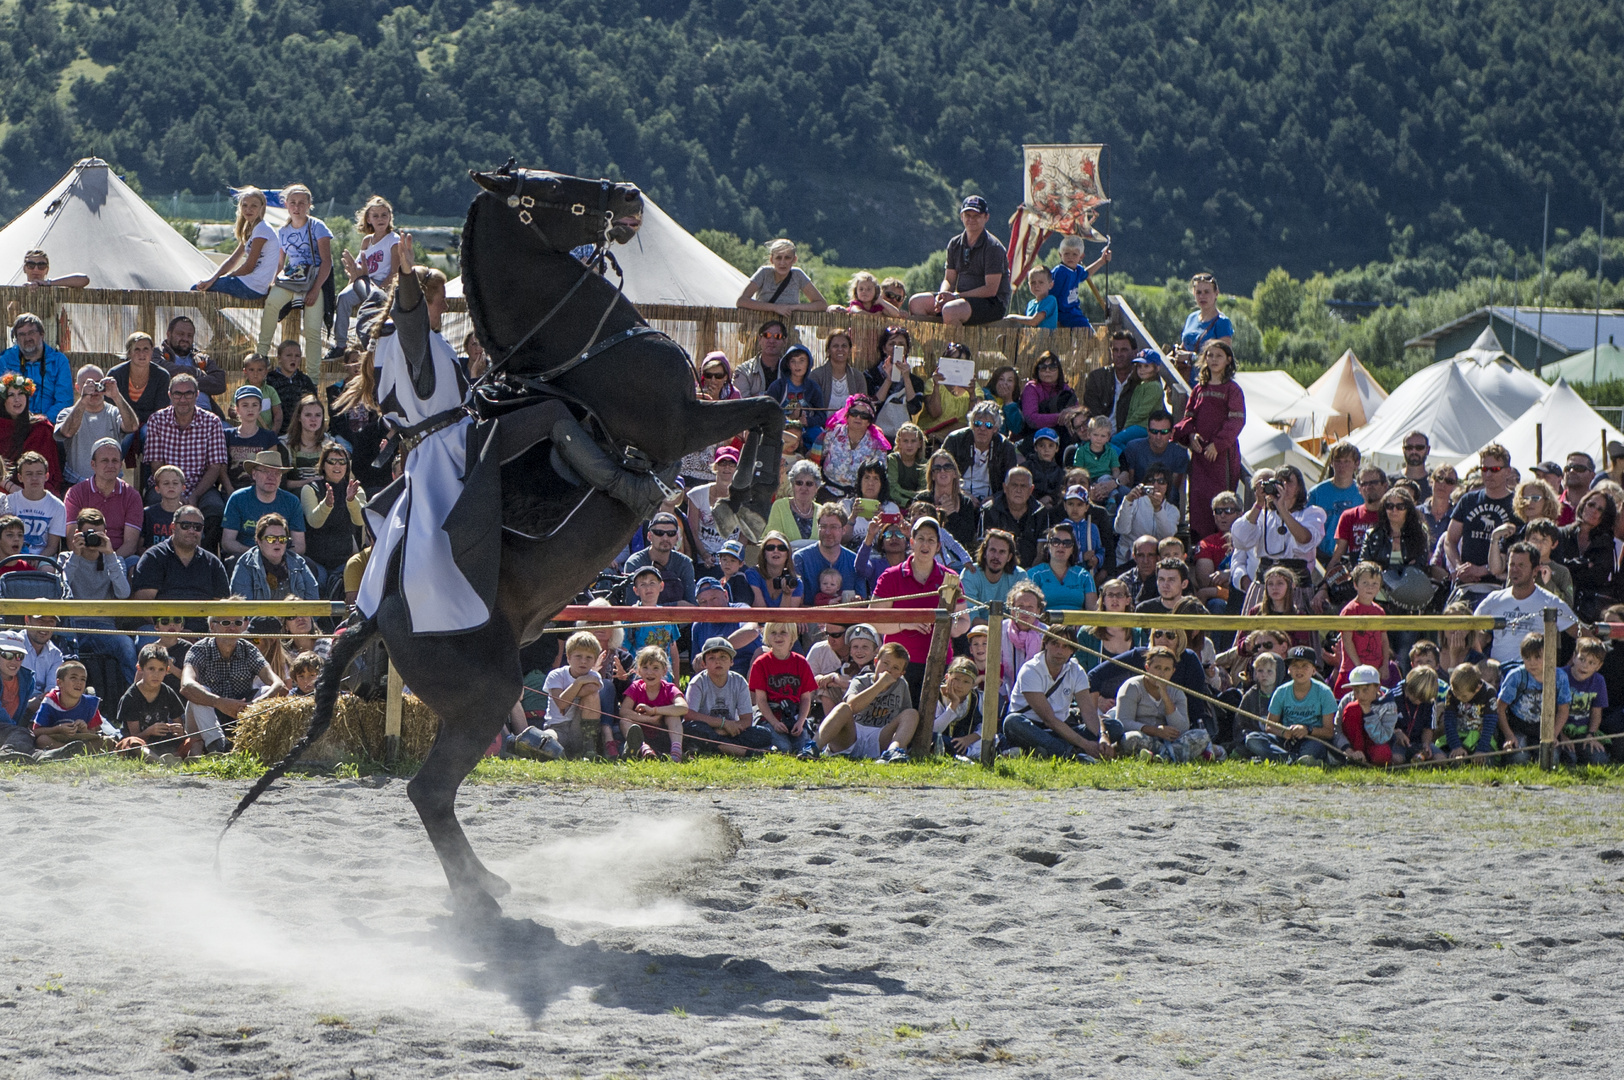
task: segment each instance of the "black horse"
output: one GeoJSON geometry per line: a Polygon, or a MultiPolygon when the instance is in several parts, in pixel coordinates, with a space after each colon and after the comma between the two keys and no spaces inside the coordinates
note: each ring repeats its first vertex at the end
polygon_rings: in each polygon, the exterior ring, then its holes
{"type": "MultiPolygon", "coordinates": [[[[615,285],[570,254],[571,249],[629,239],[641,221],[642,197],[634,186],[510,167],[471,175],[483,190],[468,210],[461,253],[465,294],[476,331],[497,375],[490,388],[510,406],[534,395],[555,395],[569,403],[614,459],[670,474],[684,454],[749,432],[728,505],[749,533],[759,532],[778,485],[783,417],[780,405],[765,397],[719,402],[699,401],[691,360],[675,342],[651,330],[615,285]]],[[[493,912],[509,885],[480,863],[454,814],[456,790],[492,742],[522,690],[519,650],[608,565],[648,513],[584,485],[569,489],[569,471],[549,467],[545,442],[500,468],[503,507],[525,506],[523,526],[502,529],[492,617],[480,628],[450,635],[414,635],[398,585],[402,575],[448,571],[434,566],[390,566],[390,585],[376,614],[341,633],[316,689],[314,718],[308,734],[243,797],[226,828],[330,725],[341,673],[362,648],[380,632],[404,682],[442,718],[437,740],[407,789],[440,858],[458,911],[493,912]],[[538,507],[568,507],[568,520],[553,533],[534,519],[538,507]]]]}

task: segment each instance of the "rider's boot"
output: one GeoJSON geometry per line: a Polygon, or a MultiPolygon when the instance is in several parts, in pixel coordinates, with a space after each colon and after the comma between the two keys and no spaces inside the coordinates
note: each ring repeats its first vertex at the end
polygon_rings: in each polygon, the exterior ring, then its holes
{"type": "Polygon", "coordinates": [[[568,467],[590,486],[627,505],[642,519],[650,515],[664,502],[665,492],[653,473],[633,473],[621,467],[593,441],[572,416],[555,422],[550,434],[555,449],[568,467]]]}

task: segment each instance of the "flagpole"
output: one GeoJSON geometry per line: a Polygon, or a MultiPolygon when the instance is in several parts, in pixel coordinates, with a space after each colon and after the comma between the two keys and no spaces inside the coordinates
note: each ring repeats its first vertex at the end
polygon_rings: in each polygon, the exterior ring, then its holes
{"type": "Polygon", "coordinates": [[[1542,254],[1539,308],[1536,333],[1536,374],[1542,374],[1543,321],[1546,280],[1549,206],[1549,184],[1545,196],[1544,221],[1542,228],[1542,254]]]}
{"type": "Polygon", "coordinates": [[[1599,322],[1602,287],[1603,257],[1603,238],[1605,227],[1605,199],[1603,196],[1598,231],[1598,252],[1595,320],[1593,338],[1593,368],[1592,385],[1596,384],[1598,377],[1599,322]]]}
{"type": "Polygon", "coordinates": [[[1514,250],[1512,256],[1514,276],[1514,289],[1511,307],[1512,317],[1512,342],[1511,355],[1514,362],[1520,367],[1520,361],[1517,357],[1516,350],[1519,321],[1520,287],[1520,266],[1514,250]]]}

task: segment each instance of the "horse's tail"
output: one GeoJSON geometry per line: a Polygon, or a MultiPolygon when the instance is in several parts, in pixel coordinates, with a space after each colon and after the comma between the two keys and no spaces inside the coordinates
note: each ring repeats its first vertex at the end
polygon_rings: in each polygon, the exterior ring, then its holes
{"type": "Polygon", "coordinates": [[[216,871],[219,866],[219,849],[225,835],[240,816],[294,764],[311,745],[324,735],[330,726],[343,675],[356,656],[371,643],[379,631],[375,619],[369,618],[350,627],[334,640],[329,658],[317,680],[314,693],[315,708],[309,729],[281,760],[260,777],[230,814],[217,839],[216,850],[216,871]]]}

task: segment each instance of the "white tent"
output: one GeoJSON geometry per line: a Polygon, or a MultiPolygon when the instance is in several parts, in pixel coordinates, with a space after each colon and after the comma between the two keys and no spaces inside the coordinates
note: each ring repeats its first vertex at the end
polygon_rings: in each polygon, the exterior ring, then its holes
{"type": "Polygon", "coordinates": [[[1477,452],[1485,445],[1498,442],[1510,452],[1511,462],[1526,476],[1530,467],[1546,459],[1561,463],[1569,453],[1585,452],[1598,461],[1605,461],[1607,441],[1624,442],[1624,434],[1603,419],[1560,377],[1546,391],[1542,398],[1501,431],[1484,440],[1469,453],[1460,456],[1458,463],[1462,469],[1477,464],[1477,452]]]}
{"type": "Polygon", "coordinates": [[[77,162],[45,195],[0,230],[0,271],[6,284],[17,285],[23,282],[22,260],[25,252],[38,248],[50,255],[52,274],[86,273],[93,288],[183,291],[214,273],[215,263],[177,232],[99,159],[89,158],[77,162]]]}
{"type": "Polygon", "coordinates": [[[1302,440],[1319,438],[1326,422],[1333,414],[1333,409],[1309,394],[1289,373],[1282,371],[1260,371],[1256,372],[1237,372],[1234,377],[1245,397],[1248,422],[1255,418],[1270,424],[1285,425],[1293,438],[1302,440]]]}
{"type": "Polygon", "coordinates": [[[1404,381],[1383,403],[1370,423],[1350,434],[1349,440],[1362,451],[1365,460],[1391,470],[1403,467],[1402,443],[1408,433],[1418,430],[1429,435],[1434,459],[1452,461],[1470,453],[1510,425],[1514,417],[1484,397],[1472,384],[1463,365],[1441,360],[1404,381]]]}
{"type": "Polygon", "coordinates": [[[1513,417],[1519,416],[1543,397],[1549,387],[1544,381],[1519,365],[1502,350],[1492,330],[1488,326],[1470,347],[1446,361],[1460,366],[1470,382],[1485,398],[1513,417]]]}
{"type": "MultiPolygon", "coordinates": [[[[625,295],[635,304],[666,304],[693,307],[733,307],[749,278],[695,238],[656,204],[645,192],[643,222],[637,234],[625,245],[614,245],[610,250],[625,274],[625,295]]],[[[449,296],[462,296],[460,277],[447,284],[449,296]]]]}
{"type": "Polygon", "coordinates": [[[1388,395],[1351,350],[1347,350],[1323,375],[1307,388],[1307,393],[1326,406],[1331,415],[1324,419],[1323,427],[1311,434],[1335,441],[1369,422],[1388,395]]]}
{"type": "Polygon", "coordinates": [[[1311,482],[1319,477],[1323,470],[1323,462],[1298,445],[1289,433],[1272,426],[1262,419],[1253,419],[1250,414],[1238,439],[1243,462],[1250,472],[1264,467],[1275,468],[1285,464],[1296,465],[1311,482]]]}

